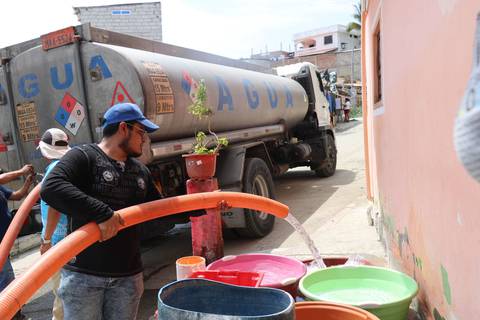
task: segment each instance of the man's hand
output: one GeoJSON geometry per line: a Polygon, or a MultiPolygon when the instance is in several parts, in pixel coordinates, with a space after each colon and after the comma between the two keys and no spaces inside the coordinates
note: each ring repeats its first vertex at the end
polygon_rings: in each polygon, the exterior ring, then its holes
{"type": "Polygon", "coordinates": [[[19,189],[13,192],[10,197],[9,200],[17,201],[20,200],[27,195],[30,187],[33,181],[34,176],[35,175],[31,174],[25,179],[25,181],[22,187],[19,189]]]}
{"type": "Polygon", "coordinates": [[[34,174],[32,173],[33,174],[29,174],[25,180],[24,185],[25,185],[29,186],[26,188],[28,189],[32,183],[34,179],[34,174]]]}
{"type": "Polygon", "coordinates": [[[40,254],[42,255],[46,252],[52,247],[51,243],[42,243],[40,247],[40,254]]]}
{"type": "Polygon", "coordinates": [[[105,241],[115,236],[118,232],[120,228],[120,227],[124,225],[124,222],[120,215],[116,212],[115,211],[111,218],[99,224],[98,224],[101,234],[100,242],[105,241]]]}
{"type": "Polygon", "coordinates": [[[26,165],[21,168],[23,169],[20,169],[20,171],[22,175],[29,175],[34,173],[34,169],[33,165],[29,164],[26,165]]]}

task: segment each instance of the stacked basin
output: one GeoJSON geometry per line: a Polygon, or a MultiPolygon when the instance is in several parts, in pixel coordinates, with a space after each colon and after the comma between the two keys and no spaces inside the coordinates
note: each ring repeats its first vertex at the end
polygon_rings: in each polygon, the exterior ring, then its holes
{"type": "Polygon", "coordinates": [[[207,267],[206,275],[219,272],[214,281],[203,279],[186,279],[169,284],[160,290],[158,307],[159,319],[234,320],[250,319],[309,320],[321,319],[326,320],[406,320],[410,304],[418,291],[418,285],[412,278],[400,272],[385,268],[370,266],[335,266],[317,270],[306,274],[306,265],[299,260],[283,256],[266,254],[245,254],[236,256],[228,256],[214,262],[207,267]],[[232,272],[238,277],[237,273],[248,273],[264,275],[254,285],[242,283],[247,286],[232,285],[230,281],[219,282],[226,276],[230,277],[232,272]],[[294,303],[294,299],[299,295],[310,301],[294,303]]]}

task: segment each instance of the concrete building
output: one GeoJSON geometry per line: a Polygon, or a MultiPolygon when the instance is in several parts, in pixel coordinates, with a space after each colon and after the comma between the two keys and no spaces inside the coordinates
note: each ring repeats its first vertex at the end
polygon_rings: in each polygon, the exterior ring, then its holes
{"type": "Polygon", "coordinates": [[[294,34],[295,52],[296,57],[323,53],[331,51],[339,51],[350,50],[353,48],[360,48],[360,37],[358,31],[346,32],[346,26],[342,25],[334,25],[326,27],[294,34]]]}
{"type": "Polygon", "coordinates": [[[346,27],[342,25],[335,25],[327,27],[321,28],[300,33],[294,34],[295,52],[278,51],[252,55],[251,62],[261,61],[264,66],[266,61],[270,61],[270,65],[274,67],[302,62],[309,62],[314,64],[321,70],[327,69],[331,72],[336,72],[339,84],[346,83],[352,83],[352,77],[354,83],[361,82],[361,46],[360,35],[358,31],[346,32],[346,27]]]}
{"type": "Polygon", "coordinates": [[[94,26],[99,28],[152,40],[157,41],[162,41],[161,2],[147,2],[145,3],[139,3],[83,7],[74,7],[75,13],[81,23],[90,23],[94,26]]]}
{"type": "MultiPolygon", "coordinates": [[[[475,42],[475,27],[480,28],[480,4],[478,0],[451,1],[415,0],[394,1],[364,0],[362,4],[363,12],[362,48],[363,74],[363,113],[364,117],[368,198],[372,200],[378,216],[378,228],[388,250],[391,265],[415,278],[420,288],[418,297],[421,319],[479,319],[480,309],[478,294],[480,283],[480,256],[477,251],[480,240],[480,223],[479,212],[480,184],[468,174],[459,159],[454,146],[454,127],[462,101],[467,92],[470,74],[480,66],[480,29],[475,42]],[[477,51],[476,60],[473,53],[475,47],[477,51]]],[[[479,100],[471,100],[478,112],[479,100]]],[[[472,82],[478,86],[478,78],[472,77],[472,82]]],[[[472,140],[472,146],[479,143],[472,140]]]]}

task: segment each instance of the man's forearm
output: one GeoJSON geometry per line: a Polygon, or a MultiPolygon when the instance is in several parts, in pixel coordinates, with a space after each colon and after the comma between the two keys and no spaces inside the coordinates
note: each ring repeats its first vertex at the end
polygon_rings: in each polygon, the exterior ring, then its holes
{"type": "Polygon", "coordinates": [[[10,182],[14,180],[23,175],[23,174],[20,169],[15,171],[8,172],[6,173],[0,174],[0,184],[5,184],[10,182]]]}
{"type": "Polygon", "coordinates": [[[78,218],[88,221],[93,221],[100,223],[107,220],[112,216],[114,211],[106,204],[99,200],[87,194],[82,188],[88,188],[85,181],[89,179],[90,172],[89,169],[89,160],[80,149],[73,149],[66,154],[48,174],[42,183],[41,194],[41,198],[52,207],[65,215],[78,218]]]}
{"type": "Polygon", "coordinates": [[[24,184],[21,188],[13,192],[9,199],[10,200],[16,201],[20,200],[24,197],[25,197],[28,192],[30,185],[26,185],[24,184]]]}
{"type": "Polygon", "coordinates": [[[80,217],[85,218],[87,214],[91,220],[98,223],[109,219],[113,215],[113,211],[109,206],[98,200],[86,194],[70,183],[62,179],[60,176],[50,173],[48,179],[42,183],[41,198],[45,201],[52,207],[66,215],[74,217],[80,217]]]}
{"type": "Polygon", "coordinates": [[[58,211],[51,207],[49,207],[47,217],[47,221],[45,229],[44,238],[45,240],[49,240],[51,239],[60,218],[60,214],[58,211]]]}

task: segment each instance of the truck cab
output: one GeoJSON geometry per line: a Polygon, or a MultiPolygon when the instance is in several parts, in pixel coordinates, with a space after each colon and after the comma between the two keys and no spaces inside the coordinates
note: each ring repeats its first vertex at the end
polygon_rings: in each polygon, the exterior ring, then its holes
{"type": "Polygon", "coordinates": [[[275,68],[277,75],[289,78],[300,83],[306,92],[309,105],[309,109],[306,117],[310,117],[314,119],[318,122],[318,126],[330,126],[330,115],[328,106],[328,102],[325,96],[326,93],[321,78],[320,70],[313,64],[308,62],[303,62],[279,67],[275,68]]]}

